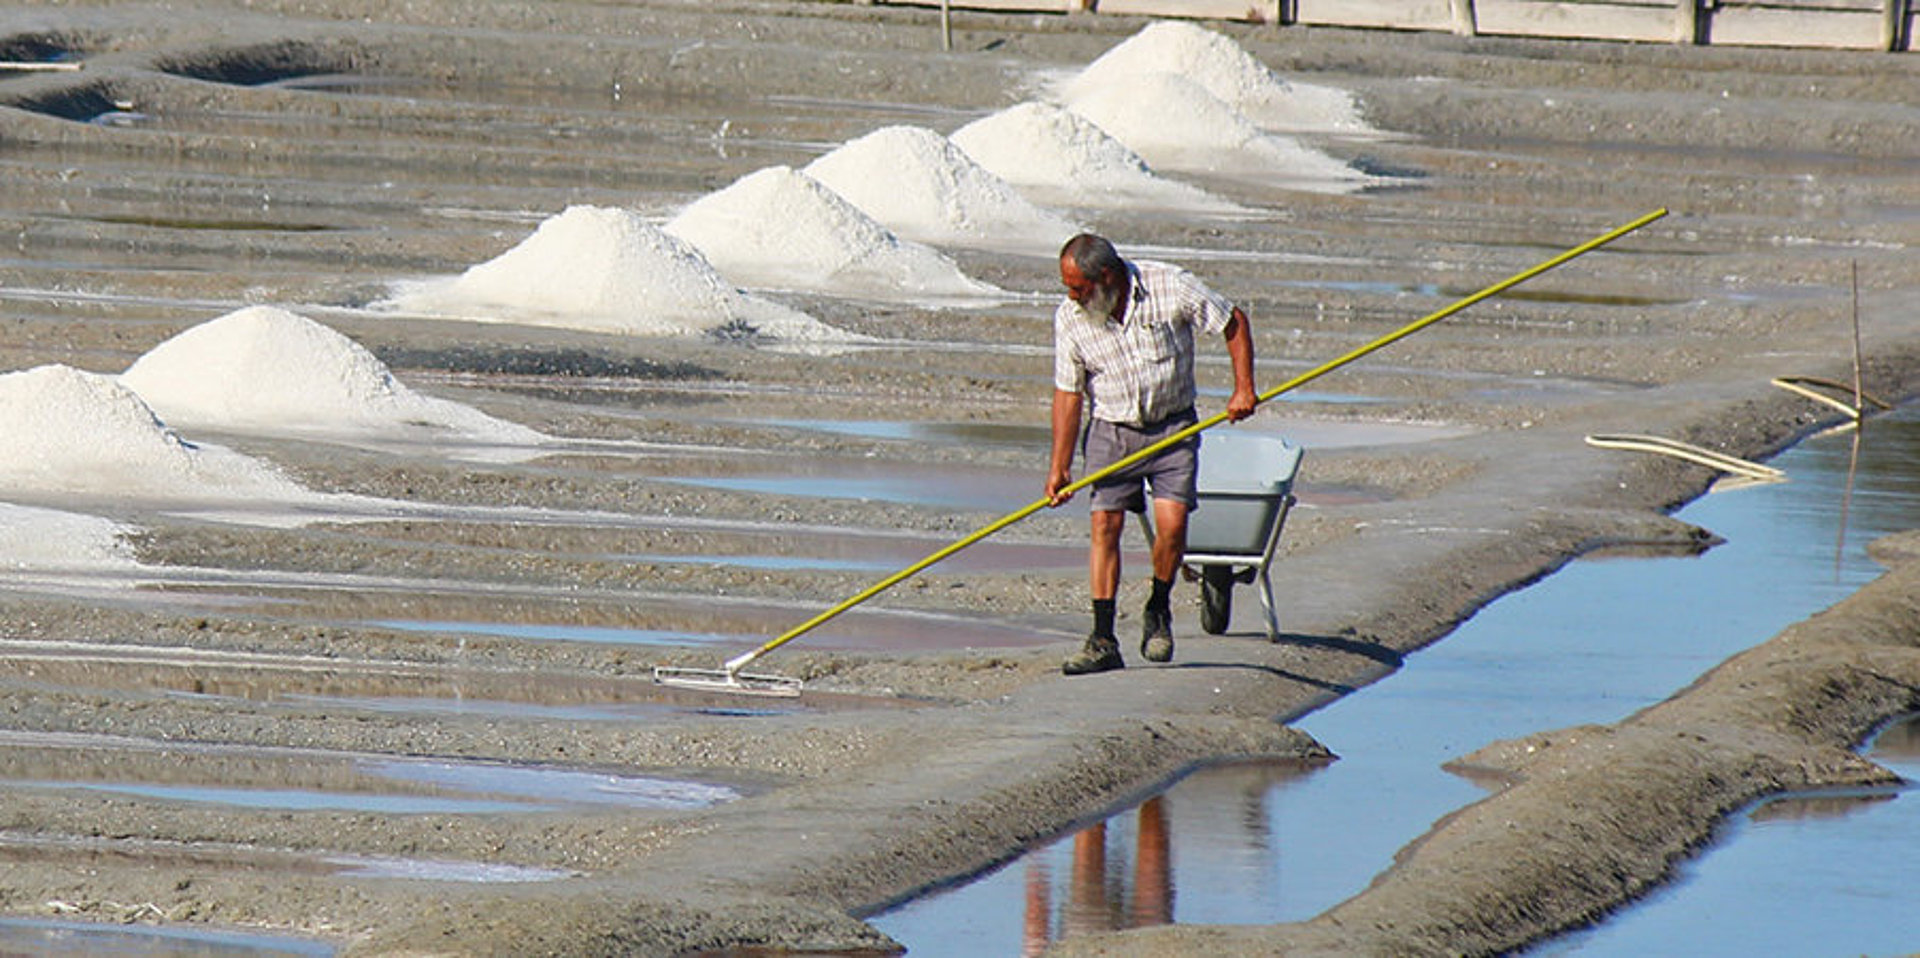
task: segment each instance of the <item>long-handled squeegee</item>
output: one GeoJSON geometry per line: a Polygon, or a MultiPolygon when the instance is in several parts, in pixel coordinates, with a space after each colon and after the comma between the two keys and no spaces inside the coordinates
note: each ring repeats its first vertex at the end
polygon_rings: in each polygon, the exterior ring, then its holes
{"type": "MultiPolygon", "coordinates": [[[[719,670],[661,666],[654,669],[655,683],[683,688],[765,695],[798,696],[803,683],[797,678],[743,672],[756,660],[925,569],[1052,504],[1051,498],[1042,497],[883,579],[868,588],[757,647],[725,662],[719,670]]],[[[1442,309],[1286,381],[1257,396],[1261,404],[1432,325],[1479,302],[1637,230],[1667,215],[1663,207],[1459,300],[1442,309]]],[[[1062,495],[1073,493],[1227,420],[1224,412],[1200,421],[1106,467],[1084,476],[1062,488],[1062,495]]]]}

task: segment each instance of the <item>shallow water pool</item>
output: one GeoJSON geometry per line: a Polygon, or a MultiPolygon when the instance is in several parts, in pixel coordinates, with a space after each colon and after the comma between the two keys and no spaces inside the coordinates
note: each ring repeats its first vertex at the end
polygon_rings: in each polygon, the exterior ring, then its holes
{"type": "Polygon", "coordinates": [[[1705,854],[1685,864],[1674,881],[1599,926],[1553,939],[1527,952],[1539,956],[1587,955],[1714,954],[1890,955],[1911,953],[1920,939],[1920,916],[1911,905],[1920,867],[1913,862],[1912,840],[1920,831],[1920,797],[1912,783],[1920,780],[1920,722],[1910,718],[1881,732],[1866,754],[1909,780],[1903,787],[1838,791],[1770,799],[1727,822],[1705,854]]]}
{"type": "MultiPolygon", "coordinates": [[[[1100,888],[1115,894],[1137,887],[1142,828],[1167,835],[1165,920],[1194,923],[1269,923],[1305,920],[1356,894],[1438,818],[1485,795],[1478,786],[1443,771],[1441,765],[1492,741],[1589,722],[1614,722],[1679,690],[1703,671],[1850,594],[1880,573],[1864,546],[1877,535],[1908,528],[1920,511],[1920,411],[1905,409],[1869,422],[1858,444],[1846,433],[1811,438],[1773,460],[1791,479],[1708,495],[1677,513],[1728,540],[1698,558],[1582,559],[1530,588],[1500,598],[1386,679],[1308,716],[1297,724],[1343,758],[1319,770],[1230,768],[1198,771],[1162,793],[1157,810],[1127,809],[1103,824],[1100,888]]],[[[1905,898],[1854,894],[1862,881],[1850,863],[1836,873],[1795,864],[1791,855],[1858,863],[1878,887],[1920,887],[1920,860],[1883,853],[1887,838],[1867,813],[1854,812],[1861,828],[1742,823],[1694,867],[1719,872],[1715,859],[1744,847],[1743,836],[1788,833],[1795,847],[1765,865],[1733,864],[1745,880],[1733,897],[1683,905],[1694,882],[1680,881],[1642,907],[1692,911],[1691,916],[1766,914],[1779,928],[1760,953],[1854,954],[1889,936],[1920,941],[1920,916],[1905,898]]],[[[1094,839],[1070,835],[971,883],[869,919],[919,956],[1017,954],[1040,933],[1057,937],[1083,927],[1123,928],[1149,914],[1109,904],[1097,922],[1069,913],[1094,839]]],[[[1583,954],[1753,954],[1703,933],[1696,947],[1648,949],[1663,933],[1656,928],[1620,945],[1608,941],[1610,927],[1643,921],[1634,907],[1572,944],[1583,954]]],[[[1877,810],[1920,801],[1879,797],[1877,810]]]]}
{"type": "Polygon", "coordinates": [[[246,956],[250,958],[325,958],[336,953],[332,945],[293,938],[199,929],[108,925],[85,922],[29,919],[0,919],[0,952],[9,955],[109,955],[130,958],[222,958],[226,956],[246,956]]]}

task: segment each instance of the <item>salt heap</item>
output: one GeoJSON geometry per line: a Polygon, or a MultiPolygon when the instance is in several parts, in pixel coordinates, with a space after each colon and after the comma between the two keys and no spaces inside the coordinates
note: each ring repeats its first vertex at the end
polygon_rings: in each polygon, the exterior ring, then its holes
{"type": "Polygon", "coordinates": [[[725,276],[743,285],[883,298],[912,297],[969,300],[1004,298],[1002,290],[964,275],[952,261],[926,245],[900,238],[842,197],[804,173],[783,165],[762,169],[692,203],[666,225],[664,230],[693,244],[725,276]]]}
{"type": "Polygon", "coordinates": [[[75,569],[130,568],[139,565],[125,539],[135,528],[100,517],[55,510],[0,503],[0,566],[15,569],[75,569]]]}
{"type": "Polygon", "coordinates": [[[694,247],[648,223],[630,210],[574,205],[542,222],[530,237],[498,257],[472,267],[455,279],[412,284],[398,289],[384,307],[435,316],[653,336],[697,336],[724,330],[731,335],[745,327],[764,337],[810,341],[854,338],[795,310],[746,294],[724,280],[694,247]]]}
{"type": "Polygon", "coordinates": [[[1068,108],[1100,126],[1157,167],[1232,175],[1256,174],[1294,188],[1316,192],[1352,192],[1375,180],[1337,159],[1286,138],[1264,132],[1242,114],[1193,81],[1172,73],[1158,72],[1133,77],[1093,89],[1069,102],[1068,108]]]}
{"type": "MultiPolygon", "coordinates": [[[[1103,87],[1128,87],[1136,78],[1155,73],[1170,73],[1188,78],[1262,128],[1294,132],[1378,133],[1362,120],[1353,96],[1345,90],[1284,80],[1229,38],[1186,21],[1161,21],[1150,24],[1109,51],[1060,86],[1059,96],[1070,103],[1103,87]]],[[[1153,115],[1153,111],[1143,108],[1142,114],[1153,115]]]]}
{"type": "Polygon", "coordinates": [[[922,127],[890,125],[858,138],[810,162],[803,171],[900,236],[928,243],[1027,252],[1055,253],[1080,228],[1055,214],[1039,208],[940,134],[922,127]]]}
{"type": "Polygon", "coordinates": [[[515,446],[537,446],[547,438],[537,431],[487,415],[462,404],[418,394],[395,379],[387,367],[368,350],[335,330],[283,309],[255,305],[208,321],[168,339],[138,359],[120,378],[165,421],[176,425],[270,434],[296,433],[417,439],[515,446]]]}
{"type": "Polygon", "coordinates": [[[1157,176],[1139,155],[1091,121],[1053,104],[1030,100],[966,124],[951,135],[950,141],[983,167],[1026,193],[1048,202],[1091,207],[1135,207],[1222,211],[1238,209],[1235,205],[1193,186],[1157,176]]]}
{"type": "Polygon", "coordinates": [[[0,375],[0,495],[91,495],[159,499],[241,499],[292,502],[318,498],[271,466],[219,446],[187,442],[159,420],[139,396],[113,378],[56,364],[0,375]]]}

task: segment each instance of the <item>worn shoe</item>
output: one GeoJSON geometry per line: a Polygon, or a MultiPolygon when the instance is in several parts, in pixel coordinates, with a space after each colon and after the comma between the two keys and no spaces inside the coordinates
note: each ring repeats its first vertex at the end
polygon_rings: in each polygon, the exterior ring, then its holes
{"type": "Polygon", "coordinates": [[[1090,635],[1081,649],[1066,659],[1062,666],[1062,672],[1067,675],[1091,674],[1124,668],[1124,663],[1116,640],[1109,636],[1090,635]]]}
{"type": "Polygon", "coordinates": [[[1162,663],[1171,661],[1174,650],[1170,611],[1147,608],[1143,615],[1143,629],[1141,651],[1144,658],[1151,662],[1162,663]]]}

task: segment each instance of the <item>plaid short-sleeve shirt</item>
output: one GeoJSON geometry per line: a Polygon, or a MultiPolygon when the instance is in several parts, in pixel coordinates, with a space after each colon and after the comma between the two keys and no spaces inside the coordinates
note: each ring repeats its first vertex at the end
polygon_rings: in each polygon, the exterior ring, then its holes
{"type": "Polygon", "coordinates": [[[1196,392],[1193,374],[1196,328],[1211,335],[1223,331],[1231,317],[1233,305],[1183,268],[1163,263],[1141,260],[1127,262],[1132,284],[1122,321],[1091,315],[1070,298],[1064,298],[1055,313],[1055,387],[1063,392],[1082,392],[1089,398],[1091,417],[1136,427],[1156,422],[1194,405],[1196,392]]]}

